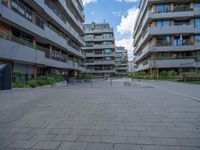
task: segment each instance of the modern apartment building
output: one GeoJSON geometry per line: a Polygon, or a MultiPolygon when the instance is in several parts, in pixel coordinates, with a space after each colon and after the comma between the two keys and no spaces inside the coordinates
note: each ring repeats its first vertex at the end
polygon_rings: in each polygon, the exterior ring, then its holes
{"type": "Polygon", "coordinates": [[[87,71],[91,73],[97,77],[109,77],[109,76],[114,74],[115,72],[115,42],[114,34],[113,30],[108,23],[101,23],[97,24],[94,23],[90,24],[86,24],[84,25],[86,46],[83,48],[86,54],[86,67],[87,71]]]}
{"type": "Polygon", "coordinates": [[[116,47],[115,52],[115,75],[118,76],[126,76],[128,72],[128,59],[127,50],[123,47],[116,47]]]}
{"type": "Polygon", "coordinates": [[[82,22],[84,22],[83,5],[81,0],[10,0],[0,0],[0,63],[7,63],[12,64],[13,72],[19,72],[27,77],[27,79],[36,78],[39,76],[47,74],[59,74],[68,73],[70,77],[85,70],[84,65],[84,54],[80,48],[85,45],[83,37],[84,33],[82,22]]]}
{"type": "Polygon", "coordinates": [[[200,2],[192,0],[141,0],[139,7],[140,10],[137,18],[137,22],[134,29],[134,33],[133,37],[134,41],[134,53],[135,57],[134,62],[136,66],[136,71],[145,71],[152,75],[156,75],[156,72],[172,70],[179,72],[190,72],[195,70],[200,67],[200,8],[200,2]]]}

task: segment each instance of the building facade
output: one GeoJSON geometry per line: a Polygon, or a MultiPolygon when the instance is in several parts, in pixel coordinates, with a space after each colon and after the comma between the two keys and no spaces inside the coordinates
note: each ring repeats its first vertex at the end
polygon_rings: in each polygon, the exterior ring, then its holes
{"type": "Polygon", "coordinates": [[[122,76],[120,77],[124,76],[127,76],[128,72],[128,59],[127,50],[123,47],[116,47],[115,52],[115,75],[118,76],[122,76]]]}
{"type": "Polygon", "coordinates": [[[83,5],[81,0],[55,0],[57,1],[47,0],[0,0],[0,63],[7,63],[11,64],[14,72],[19,72],[24,75],[29,79],[38,77],[39,76],[47,74],[59,74],[68,73],[71,77],[85,70],[84,63],[84,54],[80,48],[85,45],[83,37],[84,33],[82,22],[84,22],[83,5]]]}
{"type": "Polygon", "coordinates": [[[114,34],[113,30],[108,23],[101,23],[97,24],[94,23],[90,24],[86,24],[84,25],[85,33],[85,38],[86,46],[83,48],[85,52],[86,56],[86,67],[87,71],[97,77],[109,77],[109,76],[114,74],[115,72],[115,42],[114,34]]]}
{"type": "Polygon", "coordinates": [[[133,35],[134,41],[134,53],[135,57],[134,62],[136,66],[136,71],[145,71],[153,76],[157,72],[173,70],[177,72],[192,72],[200,67],[200,7],[200,2],[196,2],[192,0],[141,0],[139,6],[140,10],[137,19],[138,20],[135,26],[133,35]]]}

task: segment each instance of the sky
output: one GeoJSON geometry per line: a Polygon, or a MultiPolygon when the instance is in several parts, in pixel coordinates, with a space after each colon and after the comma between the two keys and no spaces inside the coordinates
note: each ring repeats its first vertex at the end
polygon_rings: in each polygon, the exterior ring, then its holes
{"type": "Polygon", "coordinates": [[[136,20],[137,15],[139,10],[138,11],[138,6],[139,0],[83,0],[84,7],[84,11],[86,18],[85,23],[90,23],[94,22],[96,23],[100,23],[104,22],[104,20],[111,25],[114,29],[115,34],[116,46],[123,46],[128,50],[129,60],[133,60],[133,45],[132,47],[133,40],[132,38],[133,30],[136,20]]]}

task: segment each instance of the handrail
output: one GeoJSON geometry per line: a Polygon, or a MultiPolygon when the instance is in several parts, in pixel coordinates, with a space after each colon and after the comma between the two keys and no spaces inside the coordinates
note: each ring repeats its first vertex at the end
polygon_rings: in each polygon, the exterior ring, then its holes
{"type": "Polygon", "coordinates": [[[48,49],[44,47],[38,45],[34,46],[33,43],[32,43],[21,38],[17,37],[13,35],[6,35],[5,33],[1,32],[0,33],[0,38],[2,38],[6,40],[12,41],[22,45],[28,46],[28,47],[36,49],[44,52],[44,51],[48,49]]]}

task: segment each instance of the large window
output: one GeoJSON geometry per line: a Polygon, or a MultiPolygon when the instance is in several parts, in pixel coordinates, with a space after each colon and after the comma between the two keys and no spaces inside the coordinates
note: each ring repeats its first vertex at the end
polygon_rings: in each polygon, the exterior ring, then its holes
{"type": "Polygon", "coordinates": [[[200,35],[196,35],[195,37],[195,41],[196,43],[200,43],[200,35]]]}
{"type": "Polygon", "coordinates": [[[106,55],[110,55],[110,49],[105,49],[105,53],[106,55]]]}
{"type": "Polygon", "coordinates": [[[157,46],[167,46],[171,45],[171,37],[169,36],[163,36],[161,37],[157,37],[157,46]]]}
{"type": "Polygon", "coordinates": [[[93,42],[86,42],[86,47],[93,47],[93,42]]]}
{"type": "Polygon", "coordinates": [[[181,36],[183,37],[179,36],[181,37],[175,37],[174,40],[174,46],[179,46],[190,45],[191,44],[189,38],[190,37],[185,37],[181,36]]]}
{"type": "Polygon", "coordinates": [[[157,13],[170,12],[171,11],[171,7],[170,4],[160,4],[156,5],[156,11],[157,13]]]}
{"type": "Polygon", "coordinates": [[[31,21],[32,21],[32,13],[30,9],[29,11],[29,9],[25,7],[26,6],[17,0],[12,0],[11,3],[12,9],[18,13],[19,14],[31,21]]]}
{"type": "Polygon", "coordinates": [[[171,25],[170,21],[164,20],[157,20],[156,22],[156,26],[159,27],[166,27],[171,25]]]}
{"type": "Polygon", "coordinates": [[[200,18],[196,18],[195,21],[195,26],[196,28],[200,28],[200,18]]]}

